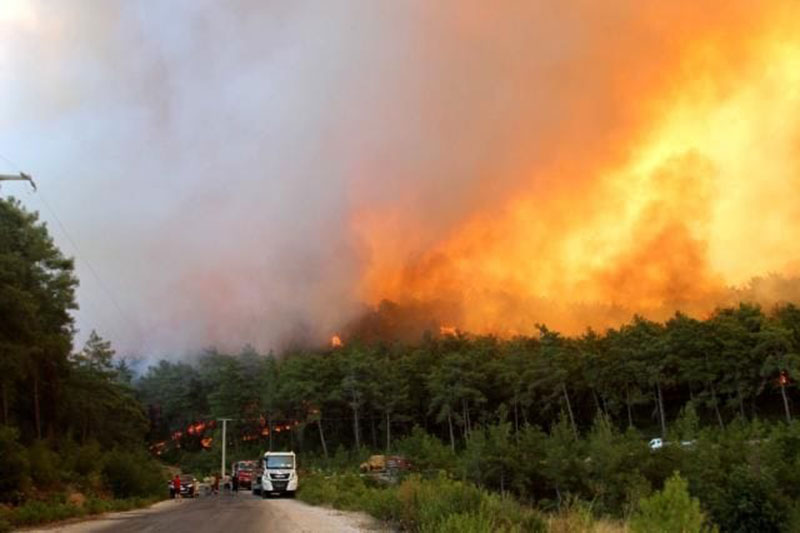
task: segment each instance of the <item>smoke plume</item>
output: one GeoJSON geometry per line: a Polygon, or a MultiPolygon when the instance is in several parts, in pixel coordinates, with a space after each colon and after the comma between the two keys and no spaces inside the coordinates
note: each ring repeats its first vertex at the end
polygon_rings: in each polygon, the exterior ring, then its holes
{"type": "MultiPolygon", "coordinates": [[[[615,324],[638,312],[658,319],[678,309],[699,315],[761,286],[766,302],[786,297],[769,275],[797,275],[799,155],[800,67],[799,11],[795,2],[533,2],[379,2],[86,2],[5,2],[0,13],[0,151],[34,174],[79,249],[54,232],[66,251],[77,255],[81,280],[79,326],[84,333],[95,327],[125,352],[178,353],[204,346],[278,348],[291,341],[320,342],[358,317],[367,306],[409,310],[427,322],[486,332],[530,332],[537,321],[569,331],[615,324]]],[[[22,199],[40,210],[35,196],[22,199]]]]}

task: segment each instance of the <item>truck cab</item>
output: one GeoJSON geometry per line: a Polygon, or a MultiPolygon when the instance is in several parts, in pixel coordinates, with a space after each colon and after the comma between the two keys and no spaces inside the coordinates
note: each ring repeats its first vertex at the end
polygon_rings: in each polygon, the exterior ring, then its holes
{"type": "Polygon", "coordinates": [[[252,487],[253,475],[258,465],[258,461],[254,460],[244,460],[233,463],[231,471],[233,476],[235,476],[238,480],[238,484],[240,488],[244,488],[251,489],[252,487]]]}
{"type": "Polygon", "coordinates": [[[266,452],[263,457],[262,462],[262,471],[261,476],[254,479],[253,491],[265,498],[272,494],[283,494],[293,497],[298,485],[298,478],[296,468],[296,456],[294,452],[266,452]]]}

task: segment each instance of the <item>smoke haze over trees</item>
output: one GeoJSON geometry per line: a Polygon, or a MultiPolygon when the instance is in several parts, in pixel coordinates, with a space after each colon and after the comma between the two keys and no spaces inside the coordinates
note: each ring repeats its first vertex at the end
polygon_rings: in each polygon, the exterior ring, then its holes
{"type": "MultiPolygon", "coordinates": [[[[630,517],[640,504],[647,513],[658,515],[660,495],[654,493],[679,474],[689,481],[682,498],[696,497],[694,515],[684,508],[668,514],[683,521],[702,511],[724,531],[792,531],[797,530],[799,427],[796,421],[800,364],[800,308],[790,304],[766,313],[756,306],[744,305],[720,309],[704,321],[677,314],[662,324],[639,317],[614,329],[568,337],[541,324],[535,336],[519,336],[508,340],[462,333],[426,336],[411,344],[345,339],[342,347],[259,355],[247,346],[239,355],[208,351],[191,363],[162,361],[150,367],[136,385],[150,413],[152,447],[162,458],[205,473],[218,467],[220,431],[211,417],[235,417],[228,425],[228,448],[234,458],[250,458],[266,449],[298,451],[302,466],[344,470],[344,478],[311,472],[301,476],[313,502],[345,508],[368,493],[370,485],[352,472],[370,453],[402,453],[428,481],[456,479],[488,490],[512,495],[541,510],[556,511],[591,501],[586,516],[630,517]],[[659,436],[667,444],[652,450],[646,441],[659,436]],[[638,503],[649,495],[652,506],[638,503]]],[[[364,508],[386,519],[403,520],[403,505],[372,505],[367,501],[364,508]]],[[[657,516],[636,530],[649,531],[666,519],[657,516]]],[[[399,489],[400,497],[422,480],[414,477],[399,489]]]]}

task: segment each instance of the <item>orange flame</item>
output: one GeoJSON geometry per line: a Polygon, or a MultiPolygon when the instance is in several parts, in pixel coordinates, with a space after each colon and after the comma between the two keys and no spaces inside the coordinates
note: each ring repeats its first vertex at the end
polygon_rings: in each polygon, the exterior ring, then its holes
{"type": "Polygon", "coordinates": [[[458,331],[456,327],[454,326],[446,326],[442,325],[439,329],[440,331],[440,335],[445,336],[449,335],[453,336],[457,335],[458,331]]]}
{"type": "MultiPolygon", "coordinates": [[[[444,302],[442,318],[470,332],[532,332],[534,323],[545,322],[568,333],[618,324],[636,312],[661,320],[677,309],[703,315],[732,297],[731,289],[772,271],[796,276],[800,265],[800,211],[795,196],[800,187],[800,122],[786,118],[800,115],[800,10],[796,4],[778,1],[766,3],[740,3],[716,13],[682,2],[626,11],[625,22],[583,3],[582,20],[617,24],[622,32],[613,38],[588,22],[574,51],[544,75],[532,66],[514,71],[514,90],[536,94],[536,110],[553,107],[560,117],[541,131],[515,123],[514,134],[494,148],[495,167],[476,169],[486,175],[476,186],[477,201],[431,230],[429,221],[412,208],[360,209],[352,221],[371,258],[361,284],[362,297],[369,302],[444,302]]],[[[500,17],[463,16],[456,29],[441,21],[443,31],[467,31],[470,37],[492,36],[500,17]]]]}
{"type": "Polygon", "coordinates": [[[331,338],[330,343],[332,348],[339,348],[343,346],[343,342],[338,334],[334,334],[331,338]]]}

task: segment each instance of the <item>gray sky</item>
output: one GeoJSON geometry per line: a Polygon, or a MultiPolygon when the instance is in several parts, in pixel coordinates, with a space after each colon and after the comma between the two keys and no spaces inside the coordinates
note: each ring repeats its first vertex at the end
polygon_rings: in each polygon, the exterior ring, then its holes
{"type": "Polygon", "coordinates": [[[0,153],[20,168],[0,160],[3,171],[25,170],[37,178],[41,198],[18,185],[5,185],[2,194],[13,194],[42,215],[62,250],[76,257],[79,278],[78,344],[94,327],[124,352],[149,356],[182,352],[213,344],[234,349],[248,341],[264,351],[296,336],[324,340],[360,307],[356,287],[367,252],[351,230],[351,214],[364,206],[399,205],[434,229],[456,215],[470,193],[470,158],[482,157],[474,134],[449,135],[464,126],[454,119],[489,83],[460,83],[473,78],[471,57],[462,53],[458,40],[441,40],[437,34],[444,10],[422,8],[423,3],[381,2],[150,1],[132,2],[89,0],[57,2],[4,0],[0,8],[0,153]],[[41,199],[52,207],[78,249],[62,231],[41,199]],[[435,103],[448,94],[453,104],[438,112],[435,103]],[[440,178],[430,180],[432,167],[440,178]]]}
{"type": "Polygon", "coordinates": [[[513,75],[502,84],[480,73],[498,51],[516,58],[525,41],[500,26],[495,32],[508,35],[490,49],[479,32],[473,35],[469,16],[423,2],[334,1],[330,2],[100,1],[31,2],[10,0],[0,6],[0,153],[37,178],[43,198],[51,205],[79,248],[75,251],[36,196],[7,185],[3,194],[15,194],[47,220],[59,245],[78,259],[80,340],[94,327],[126,353],[178,352],[211,344],[235,347],[249,341],[264,350],[298,334],[324,339],[360,307],[356,288],[367,253],[351,230],[351,214],[366,206],[392,205],[426,227],[432,240],[477,199],[472,184],[483,171],[480,163],[504,137],[500,129],[487,130],[480,123],[519,112],[502,101],[483,110],[488,94],[516,90],[513,75]],[[443,25],[453,22],[464,35],[442,33],[443,25]]]}
{"type": "Polygon", "coordinates": [[[346,3],[190,2],[2,2],[0,14],[0,153],[37,178],[42,193],[79,248],[75,250],[37,197],[16,186],[6,185],[2,193],[18,195],[29,208],[40,210],[61,248],[78,259],[80,340],[92,327],[113,340],[121,351],[146,354],[178,352],[216,343],[234,348],[248,341],[265,350],[298,331],[318,335],[329,332],[353,306],[351,286],[356,275],[355,250],[346,230],[348,160],[334,154],[360,119],[350,92],[375,79],[395,52],[384,46],[381,57],[362,42],[377,38],[376,29],[352,23],[353,7],[346,3]],[[89,271],[90,262],[101,281],[89,271]]]}

